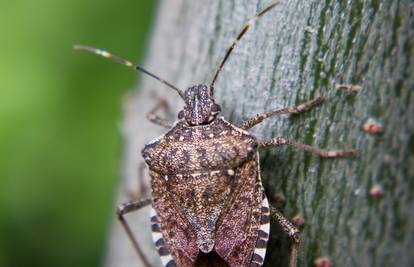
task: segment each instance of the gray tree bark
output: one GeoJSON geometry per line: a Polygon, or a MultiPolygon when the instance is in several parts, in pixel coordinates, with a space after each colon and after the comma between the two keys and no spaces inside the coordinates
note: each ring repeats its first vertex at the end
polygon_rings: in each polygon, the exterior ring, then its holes
{"type": "MultiPolygon", "coordinates": [[[[290,219],[297,215],[304,219],[301,238],[299,266],[313,266],[315,258],[327,256],[334,266],[414,266],[414,82],[413,50],[414,30],[414,6],[412,1],[386,1],[372,0],[326,1],[286,0],[266,15],[247,33],[226,64],[216,85],[216,102],[222,106],[224,118],[236,124],[257,113],[294,105],[312,98],[319,92],[325,96],[326,102],[320,107],[301,115],[269,119],[250,131],[265,140],[277,136],[284,136],[300,142],[325,148],[344,149],[355,148],[360,152],[355,159],[323,159],[289,147],[271,150],[261,154],[263,184],[272,203],[290,219]],[[367,134],[361,127],[370,117],[383,124],[383,132],[379,134],[367,134]],[[338,91],[335,86],[342,83],[359,85],[363,89],[357,93],[338,91]],[[369,191],[375,185],[380,185],[385,192],[382,198],[371,197],[369,191]],[[285,204],[277,203],[273,198],[276,194],[283,194],[286,198],[285,204]]],[[[247,19],[270,2],[262,0],[218,0],[210,1],[170,0],[160,2],[145,67],[183,89],[195,84],[210,83],[215,69],[238,32],[247,19]]],[[[138,188],[137,179],[138,165],[142,159],[139,152],[146,143],[165,132],[162,128],[146,121],[145,113],[153,107],[157,95],[168,99],[175,113],[183,106],[176,93],[149,77],[143,76],[137,93],[126,100],[123,129],[125,138],[124,176],[118,202],[126,201],[125,188],[138,188]]],[[[114,223],[105,266],[139,266],[140,262],[119,225],[114,223]]],[[[281,231],[277,224],[273,224],[265,266],[287,266],[290,241],[281,231]]],[[[129,217],[153,264],[159,266],[158,256],[152,245],[147,209],[129,217]]]]}

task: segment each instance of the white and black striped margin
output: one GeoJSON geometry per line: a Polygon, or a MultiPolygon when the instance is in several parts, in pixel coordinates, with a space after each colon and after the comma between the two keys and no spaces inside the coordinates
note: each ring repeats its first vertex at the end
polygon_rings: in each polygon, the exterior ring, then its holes
{"type": "Polygon", "coordinates": [[[152,231],[152,235],[153,241],[162,261],[162,265],[166,267],[177,267],[177,266],[165,244],[163,236],[162,236],[160,224],[159,220],[153,208],[151,208],[150,217],[151,227],[152,231]]]}
{"type": "Polygon", "coordinates": [[[261,211],[261,216],[260,227],[258,231],[258,235],[254,251],[250,265],[250,267],[260,267],[263,265],[266,253],[267,247],[267,243],[269,239],[270,225],[270,213],[269,204],[265,195],[262,202],[261,211]]]}

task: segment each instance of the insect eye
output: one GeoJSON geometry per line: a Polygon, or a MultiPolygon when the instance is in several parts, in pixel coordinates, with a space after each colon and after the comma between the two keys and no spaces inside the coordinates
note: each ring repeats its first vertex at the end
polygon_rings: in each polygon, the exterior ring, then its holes
{"type": "Polygon", "coordinates": [[[221,111],[221,107],[217,104],[213,104],[211,107],[211,112],[216,113],[221,111]]]}
{"type": "Polygon", "coordinates": [[[178,114],[178,119],[182,119],[184,116],[184,112],[182,109],[178,114]]]}

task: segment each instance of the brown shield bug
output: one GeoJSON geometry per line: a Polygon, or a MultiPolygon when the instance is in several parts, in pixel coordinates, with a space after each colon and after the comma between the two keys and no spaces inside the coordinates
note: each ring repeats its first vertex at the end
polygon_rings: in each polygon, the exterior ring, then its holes
{"type": "Polygon", "coordinates": [[[124,215],[152,203],[151,223],[154,243],[164,266],[262,266],[266,253],[266,246],[269,238],[270,218],[274,218],[293,240],[290,261],[290,267],[296,266],[299,242],[299,232],[291,222],[275,209],[270,207],[261,182],[259,159],[259,150],[288,145],[325,157],[340,157],[353,156],[355,151],[340,151],[326,150],[299,143],[278,136],[264,142],[246,131],[268,118],[285,114],[296,114],[307,111],[323,102],[324,98],[320,95],[314,99],[296,106],[257,114],[237,127],[218,115],[221,109],[214,99],[214,85],[224,64],[239,41],[256,20],[279,3],[274,1],[246,23],[230,47],[217,69],[210,85],[195,85],[184,91],[130,61],[102,50],[86,46],[78,45],[73,49],[95,53],[142,72],[156,79],[177,92],[184,102],[184,107],[178,114],[178,121],[172,126],[154,113],[163,105],[159,105],[147,114],[150,121],[169,128],[167,133],[145,146],[141,153],[150,170],[152,196],[120,205],[117,212],[118,217],[145,266],[151,266],[142,251],[124,215]]]}

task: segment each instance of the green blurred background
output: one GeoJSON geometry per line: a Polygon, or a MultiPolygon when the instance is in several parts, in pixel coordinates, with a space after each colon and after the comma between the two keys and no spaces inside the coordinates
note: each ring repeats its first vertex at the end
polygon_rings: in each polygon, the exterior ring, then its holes
{"type": "Polygon", "coordinates": [[[27,266],[100,266],[106,247],[106,239],[114,212],[114,195],[117,189],[122,151],[122,142],[119,127],[122,118],[121,109],[122,96],[136,84],[138,75],[129,69],[93,55],[71,51],[72,44],[81,43],[107,49],[138,62],[143,59],[153,15],[156,7],[153,1],[109,1],[87,0],[60,1],[52,0],[0,0],[0,167],[0,266],[22,267],[27,266]]]}

